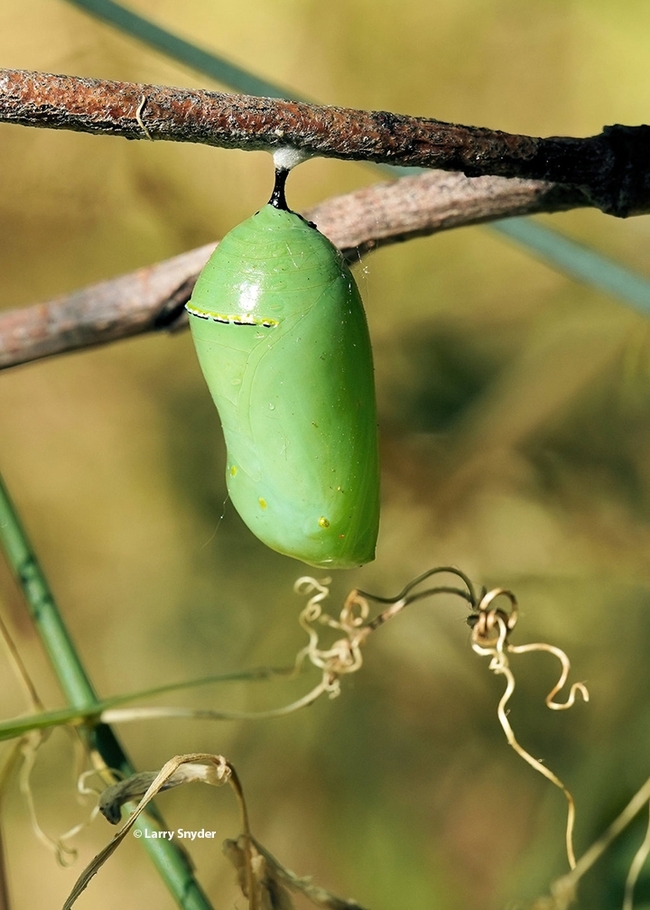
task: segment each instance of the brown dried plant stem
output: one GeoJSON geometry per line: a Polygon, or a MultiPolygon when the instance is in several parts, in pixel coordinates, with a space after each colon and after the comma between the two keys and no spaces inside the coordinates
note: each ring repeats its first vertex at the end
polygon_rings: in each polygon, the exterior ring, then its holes
{"type": "Polygon", "coordinates": [[[140,800],[134,811],[114,837],[93,859],[81,874],[64,905],[63,910],[70,910],[93,877],[116,850],[149,802],[161,791],[193,782],[200,782],[218,787],[228,783],[235,793],[240,813],[243,833],[235,840],[227,839],[223,845],[223,852],[235,867],[240,888],[247,899],[249,910],[293,910],[294,905],[288,892],[292,891],[303,894],[316,905],[327,910],[365,910],[355,900],[341,898],[324,889],[313,884],[310,877],[304,878],[298,876],[280,863],[252,836],[247,807],[241,783],[234,767],[224,756],[204,752],[173,756],[159,772],[142,772],[105,790],[100,799],[100,810],[112,824],[120,821],[120,807],[126,802],[140,800]]]}
{"type": "Polygon", "coordinates": [[[547,180],[580,187],[602,211],[621,216],[650,210],[650,126],[610,126],[597,136],[585,138],[561,137],[539,138],[380,111],[364,111],[241,95],[5,69],[0,70],[0,121],[22,125],[121,136],[131,139],[171,140],[250,150],[291,146],[310,155],[465,172],[469,176],[492,175],[547,180]]]}
{"type": "MultiPolygon", "coordinates": [[[[376,184],[348,194],[330,198],[304,214],[352,261],[381,246],[461,226],[528,214],[563,211],[589,204],[583,193],[576,188],[541,181],[492,177],[468,178],[461,174],[433,171],[391,182],[376,184]]],[[[149,332],[187,327],[183,308],[191,294],[196,278],[215,246],[210,244],[159,263],[43,303],[0,313],[0,369],[149,332]]]]}

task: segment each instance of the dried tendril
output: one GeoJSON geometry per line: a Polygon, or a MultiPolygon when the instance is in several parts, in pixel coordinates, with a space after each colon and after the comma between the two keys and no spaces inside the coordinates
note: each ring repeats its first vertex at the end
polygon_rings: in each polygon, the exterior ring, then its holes
{"type": "Polygon", "coordinates": [[[508,743],[523,760],[563,791],[568,805],[566,831],[566,850],[570,868],[575,869],[576,863],[573,841],[573,832],[575,821],[575,804],[571,793],[559,778],[540,761],[536,759],[519,744],[508,718],[507,706],[515,689],[515,678],[509,664],[508,654],[521,654],[536,651],[545,651],[551,653],[561,662],[561,672],[559,680],[546,697],[546,705],[553,710],[564,710],[573,706],[578,692],[586,702],[590,698],[586,686],[580,682],[572,684],[566,702],[555,702],[555,697],[566,683],[570,669],[570,661],[565,652],[555,646],[540,642],[517,646],[510,644],[509,637],[516,625],[518,617],[518,605],[514,593],[502,588],[496,588],[484,594],[469,620],[472,630],[472,648],[478,655],[491,657],[489,668],[496,675],[503,675],[506,680],[506,687],[497,707],[497,715],[508,743]],[[509,611],[497,607],[494,602],[504,596],[510,603],[509,611]]]}

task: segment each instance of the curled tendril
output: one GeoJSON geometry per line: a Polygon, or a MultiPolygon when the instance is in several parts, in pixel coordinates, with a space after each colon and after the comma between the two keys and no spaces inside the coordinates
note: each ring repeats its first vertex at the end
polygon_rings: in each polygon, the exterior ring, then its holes
{"type": "MultiPolygon", "coordinates": [[[[77,850],[68,846],[67,842],[89,825],[98,812],[95,808],[87,819],[75,825],[65,832],[55,837],[48,835],[40,825],[32,788],[31,778],[40,746],[47,738],[43,731],[33,730],[20,740],[19,749],[22,756],[22,761],[19,777],[19,786],[27,807],[31,828],[37,839],[55,855],[59,864],[65,867],[73,864],[77,857],[77,850]]],[[[79,788],[78,792],[82,795],[88,792],[79,788]]]]}
{"type": "Polygon", "coordinates": [[[329,596],[329,585],[332,579],[324,578],[322,583],[308,576],[298,578],[294,585],[294,590],[297,594],[305,596],[312,594],[299,616],[299,623],[309,637],[309,644],[299,652],[296,658],[296,670],[300,668],[305,657],[318,647],[318,633],[313,629],[311,624],[319,620],[322,612],[321,602],[329,596]]]}
{"type": "Polygon", "coordinates": [[[399,594],[392,597],[383,597],[354,589],[347,597],[337,619],[323,612],[323,603],[329,595],[330,579],[318,580],[309,576],[300,577],[295,583],[294,590],[299,594],[309,598],[299,617],[300,624],[307,634],[309,643],[297,654],[295,667],[298,672],[306,660],[324,672],[320,691],[327,691],[330,697],[336,697],[340,692],[340,675],[355,673],[363,664],[362,649],[369,635],[411,603],[439,594],[452,594],[460,597],[473,608],[477,610],[478,599],[470,579],[461,571],[453,567],[444,566],[429,570],[408,583],[399,594]],[[435,575],[452,573],[463,582],[464,588],[448,585],[421,589],[424,581],[435,575]],[[321,646],[317,623],[344,634],[328,647],[321,646]],[[369,619],[370,610],[369,601],[389,605],[373,618],[369,619]]]}
{"type": "Polygon", "coordinates": [[[570,792],[556,775],[520,745],[509,722],[507,706],[515,689],[515,678],[509,664],[509,655],[538,651],[548,651],[560,661],[561,669],[559,680],[546,697],[546,705],[553,710],[563,710],[573,705],[579,693],[586,702],[590,696],[583,683],[574,683],[565,702],[557,702],[554,698],[565,685],[570,671],[570,662],[564,651],[546,643],[534,643],[518,646],[510,645],[509,638],[517,623],[519,614],[517,599],[512,592],[504,588],[484,589],[479,599],[468,577],[453,568],[443,567],[426,572],[410,583],[395,597],[383,598],[355,589],[349,594],[337,620],[323,612],[322,604],[329,594],[329,579],[321,583],[310,577],[299,578],[294,589],[299,593],[311,596],[301,614],[300,623],[309,636],[309,644],[298,654],[297,667],[307,658],[315,666],[323,670],[323,685],[326,681],[331,697],[340,692],[339,676],[359,669],[363,663],[361,649],[369,634],[398,613],[409,603],[439,593],[452,593],[461,597],[471,605],[472,611],[468,621],[472,629],[472,646],[476,653],[490,658],[489,670],[506,678],[506,686],[497,708],[497,715],[508,742],[518,755],[563,792],[567,801],[566,848],[570,869],[576,868],[573,838],[575,803],[570,792]],[[444,572],[456,574],[465,583],[464,589],[447,586],[418,590],[423,581],[434,575],[444,572]],[[345,634],[328,648],[320,647],[316,622],[345,634]],[[389,605],[369,621],[369,600],[389,605]],[[499,606],[504,600],[508,602],[505,607],[499,606]]]}
{"type": "Polygon", "coordinates": [[[576,696],[579,692],[586,702],[590,698],[584,683],[573,683],[565,703],[553,700],[566,683],[570,669],[570,660],[563,650],[546,643],[534,643],[517,646],[509,644],[509,636],[516,625],[518,617],[518,605],[515,595],[506,589],[496,588],[484,594],[469,621],[472,628],[472,648],[479,655],[492,657],[488,668],[496,674],[506,677],[506,687],[498,705],[497,714],[508,743],[522,759],[563,791],[568,804],[566,834],[566,848],[569,865],[572,870],[577,867],[573,845],[573,831],[575,819],[575,804],[571,793],[557,776],[522,747],[517,740],[508,718],[507,706],[515,689],[515,678],[509,665],[508,654],[518,654],[536,651],[546,651],[556,656],[561,663],[561,672],[559,680],[546,697],[546,705],[553,710],[565,710],[575,703],[576,696]],[[510,610],[499,609],[494,603],[498,597],[506,597],[510,603],[510,610]]]}
{"type": "Polygon", "coordinates": [[[497,645],[501,638],[508,635],[514,628],[518,619],[518,603],[515,596],[511,591],[501,588],[497,588],[485,593],[477,605],[474,613],[468,618],[468,622],[472,629],[472,643],[480,647],[490,649],[497,645]],[[490,605],[499,597],[506,597],[510,602],[510,608],[509,613],[490,605]]]}
{"type": "Polygon", "coordinates": [[[361,648],[371,630],[365,623],[369,612],[368,601],[355,590],[348,595],[337,620],[322,611],[322,603],[329,594],[329,578],[322,583],[310,577],[301,577],[295,584],[296,592],[302,594],[312,594],[299,618],[300,625],[308,633],[309,643],[298,653],[296,664],[298,668],[306,658],[315,666],[323,670],[325,678],[329,680],[328,689],[331,698],[340,693],[339,675],[356,672],[363,664],[361,648]],[[327,649],[319,647],[319,635],[313,626],[316,622],[344,633],[344,637],[337,640],[327,649]]]}
{"type": "Polygon", "coordinates": [[[546,697],[545,702],[548,708],[552,710],[565,710],[574,706],[578,692],[585,702],[589,702],[589,691],[583,682],[576,682],[572,684],[565,702],[555,702],[555,697],[566,683],[570,669],[570,662],[565,652],[555,646],[542,642],[516,646],[509,645],[510,653],[518,654],[536,651],[545,651],[556,656],[561,663],[562,669],[559,680],[546,697]]]}

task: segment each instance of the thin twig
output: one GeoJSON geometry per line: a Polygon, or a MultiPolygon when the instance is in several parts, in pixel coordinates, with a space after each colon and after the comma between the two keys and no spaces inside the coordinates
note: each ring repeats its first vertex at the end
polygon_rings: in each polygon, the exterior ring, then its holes
{"type": "Polygon", "coordinates": [[[634,902],[634,890],[641,872],[650,852],[650,818],[649,818],[644,838],[635,855],[630,867],[626,880],[622,910],[633,910],[634,902]]]}
{"type": "Polygon", "coordinates": [[[641,810],[648,805],[650,797],[650,777],[641,787],[622,811],[601,835],[578,860],[575,868],[554,883],[551,890],[554,895],[565,895],[570,896],[574,894],[577,883],[603,854],[615,839],[641,810]]]}
{"type": "Polygon", "coordinates": [[[273,150],[287,145],[314,156],[460,171],[469,176],[491,175],[549,180],[582,188],[597,208],[622,217],[650,210],[650,126],[610,126],[597,136],[585,138],[561,137],[539,138],[380,111],[364,111],[258,97],[4,69],[0,71],[0,121],[28,126],[121,136],[125,138],[182,141],[249,150],[273,150]],[[146,132],[139,119],[145,100],[147,115],[146,132]]]}
{"type": "MultiPolygon", "coordinates": [[[[577,189],[539,181],[485,177],[471,179],[462,175],[437,171],[373,186],[327,200],[304,214],[352,261],[378,247],[464,225],[475,224],[510,216],[562,211],[589,204],[583,194],[577,189]]],[[[210,244],[159,263],[44,303],[0,313],[0,369],[58,354],[106,343],[144,333],[187,328],[184,306],[191,294],[196,278],[216,245],[210,244]]]]}

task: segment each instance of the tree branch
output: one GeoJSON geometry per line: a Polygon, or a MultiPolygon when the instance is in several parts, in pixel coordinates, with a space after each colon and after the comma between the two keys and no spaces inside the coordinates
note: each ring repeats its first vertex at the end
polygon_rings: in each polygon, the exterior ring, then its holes
{"type": "Polygon", "coordinates": [[[468,176],[492,175],[551,181],[577,187],[602,211],[622,217],[650,211],[650,126],[610,126],[597,136],[582,139],[567,137],[536,138],[384,112],[371,112],[240,95],[55,75],[0,69],[0,121],[30,126],[121,136],[130,139],[150,139],[194,142],[231,148],[272,150],[280,146],[292,146],[311,155],[458,171],[468,176]]]}
{"type": "MultiPolygon", "coordinates": [[[[510,216],[561,211],[589,204],[580,190],[539,181],[484,177],[471,179],[461,175],[434,171],[376,185],[325,201],[305,214],[354,262],[362,254],[383,245],[456,227],[510,216]]],[[[210,244],[152,266],[92,286],[42,304],[0,313],[0,369],[50,356],[161,329],[175,330],[187,325],[184,308],[199,273],[216,244],[210,244]]]]}

